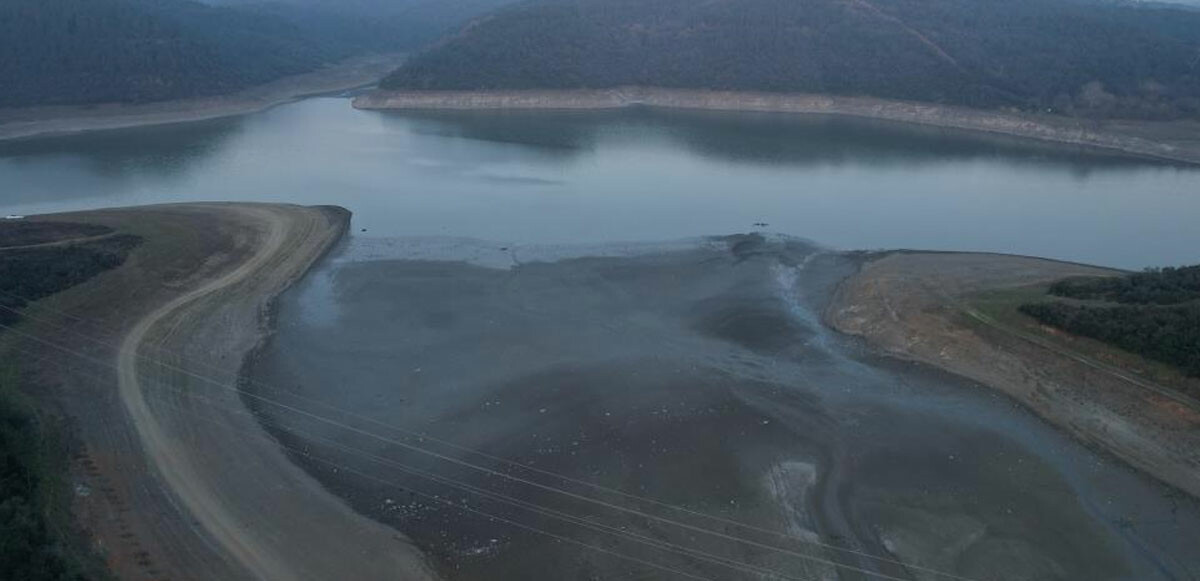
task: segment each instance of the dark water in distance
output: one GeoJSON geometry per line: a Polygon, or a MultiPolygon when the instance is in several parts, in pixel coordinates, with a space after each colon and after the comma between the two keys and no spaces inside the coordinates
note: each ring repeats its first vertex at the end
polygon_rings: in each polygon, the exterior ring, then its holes
{"type": "Polygon", "coordinates": [[[751,231],[764,222],[768,231],[808,238],[835,248],[912,248],[1009,252],[1133,268],[1200,261],[1200,170],[1004,138],[868,121],[762,114],[641,111],[578,113],[469,113],[405,114],[354,111],[345,99],[319,97],[238,119],[0,144],[0,212],[22,214],[150,203],[201,200],[251,200],[344,205],[356,213],[356,229],[366,228],[369,236],[455,236],[519,244],[595,243],[666,240],[751,231]]]}

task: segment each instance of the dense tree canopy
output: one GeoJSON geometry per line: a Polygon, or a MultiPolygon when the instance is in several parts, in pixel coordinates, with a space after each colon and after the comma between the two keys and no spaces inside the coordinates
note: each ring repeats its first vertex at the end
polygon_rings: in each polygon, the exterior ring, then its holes
{"type": "Polygon", "coordinates": [[[258,0],[236,1],[213,5],[187,0],[0,0],[0,107],[52,104],[78,104],[108,102],[140,102],[228,93],[285,76],[306,72],[359,53],[405,50],[429,41],[448,26],[505,0],[447,0],[433,8],[417,2],[407,10],[380,14],[369,11],[367,4],[356,10],[317,0],[289,3],[258,0]]]}
{"type": "Polygon", "coordinates": [[[1051,294],[1068,298],[1112,301],[1127,304],[1158,304],[1163,305],[1176,304],[1200,299],[1200,266],[1154,269],[1124,277],[1073,278],[1056,283],[1050,287],[1051,294]]]}
{"type": "Polygon", "coordinates": [[[1044,323],[1075,334],[1100,340],[1156,360],[1176,365],[1190,375],[1200,377],[1200,265],[1190,267],[1157,269],[1122,277],[1068,279],[1052,285],[1049,293],[1077,301],[1106,301],[1102,304],[1056,301],[1035,303],[1022,306],[1021,311],[1044,323]]]}
{"type": "Polygon", "coordinates": [[[182,1],[116,0],[7,0],[0,4],[0,60],[0,106],[118,101],[145,101],[225,92],[307,70],[336,55],[306,44],[298,31],[282,22],[182,1]]]}
{"type": "Polygon", "coordinates": [[[658,0],[542,0],[505,9],[419,56],[384,82],[384,88],[466,90],[551,88],[595,88],[625,85],[824,93],[886,97],[989,107],[1007,106],[1080,115],[1164,118],[1200,115],[1200,11],[1067,0],[658,0]]]}
{"type": "MultiPolygon", "coordinates": [[[[10,361],[0,365],[0,581],[74,581],[84,579],[84,565],[67,545],[68,541],[52,530],[46,518],[52,500],[47,481],[57,477],[48,459],[49,451],[44,440],[48,427],[27,403],[17,384],[17,374],[10,361]]],[[[128,235],[117,235],[105,239],[72,245],[0,250],[0,324],[11,325],[21,318],[16,311],[25,306],[25,301],[41,299],[81,283],[124,262],[130,251],[140,243],[140,238],[128,235]]],[[[0,240],[7,246],[41,244],[48,241],[50,229],[62,234],[93,235],[106,233],[108,228],[78,224],[16,223],[0,226],[0,240]]]]}

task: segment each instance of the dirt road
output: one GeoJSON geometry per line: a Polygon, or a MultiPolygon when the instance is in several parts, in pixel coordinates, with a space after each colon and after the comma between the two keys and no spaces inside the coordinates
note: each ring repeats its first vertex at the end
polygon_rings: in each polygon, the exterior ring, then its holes
{"type": "Polygon", "coordinates": [[[188,349],[199,337],[211,352],[232,344],[231,357],[244,347],[257,344],[262,328],[253,311],[264,312],[266,301],[295,281],[340,235],[338,222],[319,210],[276,206],[231,206],[226,208],[258,230],[253,252],[240,265],[202,283],[143,317],[125,336],[118,355],[119,394],[141,439],[143,449],[169,488],[196,521],[253,579],[428,579],[419,555],[407,545],[396,541],[395,533],[357,516],[305,476],[269,444],[196,424],[200,413],[217,413],[220,421],[246,431],[254,427],[252,418],[245,414],[235,393],[177,374],[170,378],[139,354],[149,344],[174,350],[188,349]],[[153,405],[147,395],[157,392],[156,397],[171,399],[173,407],[153,405]],[[184,386],[185,390],[164,389],[162,383],[184,386]],[[187,410],[212,407],[193,416],[187,410]]]}
{"type": "Polygon", "coordinates": [[[139,377],[139,351],[149,331],[163,320],[202,297],[214,294],[239,282],[258,271],[266,261],[279,252],[286,237],[287,223],[282,213],[268,209],[255,208],[245,211],[254,215],[266,224],[267,234],[252,258],[236,269],[164,305],[141,320],[125,338],[118,355],[118,372],[121,397],[142,440],[145,451],[151,458],[168,484],[201,523],[237,560],[258,577],[264,579],[293,579],[302,577],[290,570],[289,564],[273,552],[261,546],[260,540],[238,529],[236,517],[203,484],[204,480],[187,460],[188,454],[167,436],[145,399],[139,377]]]}
{"type": "Polygon", "coordinates": [[[68,216],[73,221],[100,224],[144,239],[123,266],[39,305],[70,314],[71,325],[56,327],[38,322],[49,315],[37,311],[27,331],[48,342],[35,347],[52,363],[33,370],[34,380],[73,423],[76,440],[73,473],[77,519],[112,571],[121,579],[409,580],[420,581],[434,578],[423,557],[401,534],[358,514],[293,463],[247,410],[236,389],[243,363],[267,335],[273,298],[296,281],[346,232],[349,214],[339,208],[249,204],[187,204],[80,213],[68,216]],[[114,365],[94,366],[88,361],[111,361],[114,365]],[[71,351],[56,352],[50,345],[63,345],[71,351]],[[87,354],[87,361],[69,355],[87,354]]]}

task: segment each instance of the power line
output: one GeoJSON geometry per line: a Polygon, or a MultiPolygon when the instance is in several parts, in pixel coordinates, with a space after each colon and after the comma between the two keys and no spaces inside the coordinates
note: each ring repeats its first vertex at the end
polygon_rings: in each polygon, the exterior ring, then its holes
{"type": "MultiPolygon", "coordinates": [[[[188,409],[164,399],[158,399],[158,404],[170,408],[193,419],[205,422],[276,445],[292,453],[383,484],[402,492],[408,492],[460,510],[466,510],[487,518],[605,553],[648,566],[697,579],[709,579],[673,568],[630,556],[543,530],[442,498],[438,495],[425,493],[323,458],[314,454],[309,450],[287,445],[260,432],[238,428],[226,422],[204,417],[193,409],[188,409]]],[[[345,452],[380,463],[388,464],[407,473],[416,474],[444,485],[485,495],[508,498],[504,495],[490,492],[450,478],[438,476],[355,448],[339,444],[334,441],[275,423],[276,427],[296,433],[303,433],[308,437],[340,449],[345,452]]],[[[590,523],[583,518],[566,515],[567,522],[593,530],[601,530],[605,525],[590,523]]],[[[747,572],[781,576],[778,572],[745,563],[745,568],[729,565],[733,568],[747,572]]],[[[217,407],[213,400],[205,396],[193,394],[180,388],[167,386],[167,388],[194,399],[203,400],[212,407],[217,407]]],[[[528,509],[544,515],[559,512],[533,503],[513,499],[517,503],[529,505],[528,509]]],[[[704,555],[672,551],[680,554],[723,565],[717,558],[704,555]]],[[[65,369],[67,373],[80,373],[58,362],[54,364],[65,369]]],[[[663,546],[650,545],[661,550],[670,544],[646,538],[663,546]]],[[[605,527],[618,531],[619,536],[629,538],[629,534],[614,527],[605,527]]],[[[692,549],[681,547],[682,551],[699,553],[692,549]]],[[[807,581],[811,580],[783,576],[783,578],[807,581]]]]}
{"type": "MultiPolygon", "coordinates": [[[[813,556],[681,522],[576,494],[466,462],[356,428],[279,402],[237,387],[232,387],[185,369],[138,353],[138,359],[149,361],[200,380],[288,410],[374,438],[474,469],[605,507],[710,535],[806,559],[820,559],[813,556]]],[[[378,426],[393,430],[422,441],[427,439],[449,447],[495,461],[596,489],[680,512],[714,520],[775,536],[867,558],[962,581],[973,581],[968,578],[855,550],[810,540],[669,504],[543,470],[465,447],[427,435],[402,429],[319,401],[292,394],[287,395],[378,426]]],[[[883,575],[835,561],[827,561],[828,565],[855,570],[877,576],[883,575]]],[[[114,345],[73,330],[67,330],[99,344],[114,348],[114,345]]],[[[279,388],[252,379],[251,383],[281,392],[279,388]]],[[[165,348],[153,347],[165,353],[178,354],[165,348]]],[[[87,320],[64,313],[67,317],[82,321],[87,320]]],[[[53,324],[43,319],[29,317],[45,324],[53,324]]],[[[200,363],[211,369],[215,366],[200,363]]],[[[0,304],[0,308],[14,310],[0,304]]]]}
{"type": "MultiPolygon", "coordinates": [[[[531,466],[460,445],[424,433],[405,430],[400,427],[334,406],[322,401],[299,395],[293,394],[255,379],[247,379],[251,384],[285,394],[289,397],[339,413],[351,418],[401,433],[405,436],[435,443],[505,465],[521,468],[527,471],[540,474],[615,495],[685,514],[719,522],[733,526],[783,539],[793,540],[806,545],[819,546],[829,550],[836,551],[885,563],[890,563],[961,581],[973,581],[964,577],[899,561],[896,559],[874,555],[870,553],[800,537],[795,535],[756,526],[746,523],[659,501],[593,483],[587,480],[573,478],[531,466]]],[[[221,370],[219,367],[193,359],[189,359],[174,351],[158,346],[149,346],[156,351],[174,355],[181,360],[208,367],[213,370],[221,370]]],[[[38,305],[38,309],[53,311],[75,321],[97,325],[87,319],[38,305]]],[[[117,346],[72,330],[70,332],[102,345],[115,348],[117,346]]],[[[18,295],[0,290],[0,294],[7,294],[15,298],[26,300],[18,295]]],[[[36,317],[28,317],[44,324],[54,324],[36,317]]],[[[5,309],[15,312],[4,305],[0,305],[0,309],[5,309]]],[[[59,328],[66,328],[61,325],[54,325],[59,328]]]]}
{"type": "MultiPolygon", "coordinates": [[[[585,502],[703,534],[793,556],[805,560],[892,581],[908,581],[901,578],[822,558],[695,526],[559,489],[526,479],[520,478],[462,460],[389,438],[288,405],[234,386],[230,386],[178,367],[138,355],[143,359],[217,387],[266,403],[319,422],[376,440],[484,473],[585,502]]],[[[101,361],[87,355],[15,329],[0,323],[0,327],[39,343],[104,367],[116,368],[112,364],[101,361]]]]}
{"type": "MultiPolygon", "coordinates": [[[[429,480],[460,490],[498,500],[508,505],[515,506],[595,531],[603,532],[671,552],[750,573],[765,574],[797,581],[813,581],[809,579],[790,576],[768,568],[723,557],[708,555],[696,549],[630,532],[614,526],[590,521],[585,518],[483,488],[449,477],[440,475],[382,456],[365,451],[307,431],[287,426],[278,421],[259,418],[264,424],[294,434],[302,434],[305,439],[338,449],[343,452],[429,480]]],[[[202,400],[210,406],[219,405],[210,398],[190,393],[178,388],[167,386],[167,388],[194,399],[202,400]]],[[[192,413],[184,408],[167,403],[169,406],[183,413],[192,413]]]]}
{"type": "MultiPolygon", "coordinates": [[[[233,387],[183,368],[138,353],[137,357],[202,381],[349,431],[466,467],[593,504],[701,533],[846,569],[884,578],[895,578],[839,562],[827,560],[779,547],[692,525],[588,497],[501,472],[389,438],[288,405],[238,387],[233,387]]],[[[402,433],[412,438],[427,439],[448,447],[512,466],[653,505],[771,535],[896,565],[962,581],[973,581],[968,578],[855,550],[810,540],[643,497],[562,475],[458,445],[435,437],[407,430],[309,398],[293,394],[287,394],[291,397],[329,409],[359,420],[402,433]]],[[[112,344],[40,318],[23,315],[33,320],[63,329],[96,343],[115,348],[112,344]]],[[[284,390],[252,379],[251,383],[279,392],[284,390]]],[[[90,322],[86,319],[61,312],[66,317],[83,322],[90,322]]],[[[160,347],[152,347],[161,352],[177,355],[174,351],[160,347]]],[[[24,299],[15,294],[0,290],[2,294],[24,299]]],[[[212,365],[200,362],[204,366],[216,369],[212,365]]],[[[15,312],[12,308],[0,305],[4,309],[15,312]]],[[[104,363],[92,361],[101,365],[112,366],[104,363]]],[[[42,310],[54,310],[44,306],[42,310]]]]}
{"type": "MultiPolygon", "coordinates": [[[[257,380],[246,379],[249,383],[275,391],[304,402],[319,406],[357,420],[398,432],[408,437],[431,441],[444,446],[496,462],[583,486],[603,492],[701,518],[709,519],[760,533],[862,557],[903,566],[910,566],[893,559],[821,542],[778,531],[768,529],[640,496],[587,481],[544,470],[533,466],[466,447],[426,434],[409,430],[340,408],[319,400],[291,393],[257,380]]],[[[149,345],[153,350],[173,355],[185,362],[189,362],[216,370],[222,368],[183,356],[177,352],[157,345],[149,345]]],[[[971,580],[917,566],[912,567],[963,581],[971,580]]],[[[117,346],[72,330],[76,334],[92,341],[114,348],[117,346]]],[[[86,319],[58,311],[62,315],[77,321],[95,324],[86,319]]],[[[45,324],[53,324],[43,319],[28,317],[45,324]]],[[[7,294],[16,298],[22,297],[0,290],[0,294],[7,294]]],[[[14,310],[0,305],[0,309],[14,310]]]]}

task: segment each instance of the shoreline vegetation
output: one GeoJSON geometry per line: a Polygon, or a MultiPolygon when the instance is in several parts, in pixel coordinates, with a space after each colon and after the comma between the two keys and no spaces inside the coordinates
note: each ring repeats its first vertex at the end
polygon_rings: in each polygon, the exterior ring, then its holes
{"type": "Polygon", "coordinates": [[[1082,442],[1103,449],[1162,482],[1200,499],[1200,402],[1191,396],[1200,382],[1151,361],[1089,339],[1059,332],[1020,312],[1020,306],[1044,294],[1046,288],[1057,281],[1074,277],[1111,277],[1122,273],[1107,269],[1031,257],[969,253],[885,252],[869,255],[857,273],[844,280],[824,316],[827,323],[840,332],[862,338],[873,347],[898,358],[922,362],[975,381],[1008,396],[1082,442]]]}
{"type": "Polygon", "coordinates": [[[306,274],[348,231],[351,215],[342,208],[246,203],[195,203],[92,211],[25,218],[25,224],[66,222],[93,225],[142,240],[125,264],[36,303],[29,318],[0,347],[0,359],[9,360],[25,349],[45,354],[44,360],[20,370],[20,390],[38,395],[38,407],[68,422],[71,440],[62,477],[76,492],[67,502],[78,530],[117,578],[336,578],[381,579],[397,575],[416,580],[433,578],[422,555],[401,534],[356,513],[295,464],[248,410],[235,384],[246,361],[271,336],[271,307],[276,297],[306,274]],[[68,355],[86,351],[96,366],[68,355]],[[69,321],[52,313],[70,313],[69,321]]]}
{"type": "Polygon", "coordinates": [[[1084,147],[1179,163],[1200,164],[1200,122],[1167,122],[1124,120],[1090,120],[1010,111],[973,109],[965,107],[872,98],[811,94],[697,90],[642,87],[589,90],[421,91],[398,91],[376,90],[353,99],[354,107],[361,110],[525,111],[534,110],[605,110],[638,107],[735,112],[789,113],[864,118],[1010,136],[1084,147]]]}
{"type": "MultiPolygon", "coordinates": [[[[350,214],[341,208],[259,204],[212,203],[139,207],[27,218],[34,227],[74,222],[105,229],[74,231],[77,240],[136,235],[141,241],[122,265],[36,303],[40,319],[53,309],[84,320],[103,318],[114,339],[99,348],[72,327],[31,321],[17,330],[71,350],[89,350],[115,368],[85,375],[48,359],[13,380],[42,395],[38,403],[71,418],[72,443],[65,480],[80,490],[105,492],[77,496],[69,503],[82,532],[118,578],[136,577],[151,569],[171,578],[292,578],[302,571],[321,578],[387,578],[399,572],[414,580],[435,578],[425,557],[402,534],[355,511],[302,469],[267,431],[236,390],[220,389],[208,377],[245,378],[245,364],[270,336],[275,298],[303,277],[348,231],[350,214]],[[163,369],[164,352],[170,364],[196,370],[188,374],[163,369]]],[[[1026,289],[1071,276],[1112,276],[1113,270],[1029,257],[964,253],[893,252],[869,255],[857,273],[842,281],[823,317],[837,331],[861,337],[889,354],[933,365],[1005,393],[1082,441],[1110,451],[1134,467],[1200,498],[1200,408],[1188,397],[1147,387],[1152,381],[1127,365],[1093,357],[1091,352],[1059,347],[993,316],[977,299],[983,293],[1026,289]]],[[[0,349],[0,357],[42,345],[15,333],[0,349]]],[[[57,249],[58,240],[33,240],[57,249]]]]}
{"type": "Polygon", "coordinates": [[[1044,298],[1021,306],[1020,311],[1048,326],[1054,327],[1078,336],[1090,337],[1140,355],[1178,368],[1191,377],[1200,378],[1200,283],[1200,266],[1148,270],[1121,278],[1067,279],[1050,286],[1044,298]]]}
{"type": "Polygon", "coordinates": [[[375,83],[405,60],[402,54],[380,54],[352,58],[312,72],[288,77],[227,95],[137,104],[113,104],[4,108],[0,108],[0,141],[78,134],[89,132],[205,121],[254,113],[308,97],[368,87],[375,83]]]}
{"type": "Polygon", "coordinates": [[[37,367],[22,356],[7,357],[11,343],[10,328],[22,321],[21,310],[30,302],[62,292],[123,264],[131,251],[142,242],[136,237],[119,235],[107,228],[85,224],[22,221],[0,224],[0,500],[0,569],[10,578],[31,581],[76,581],[108,578],[99,559],[92,555],[82,555],[74,549],[82,542],[74,532],[70,510],[70,491],[65,477],[68,451],[66,421],[38,405],[37,397],[22,389],[23,367],[37,367]]]}

